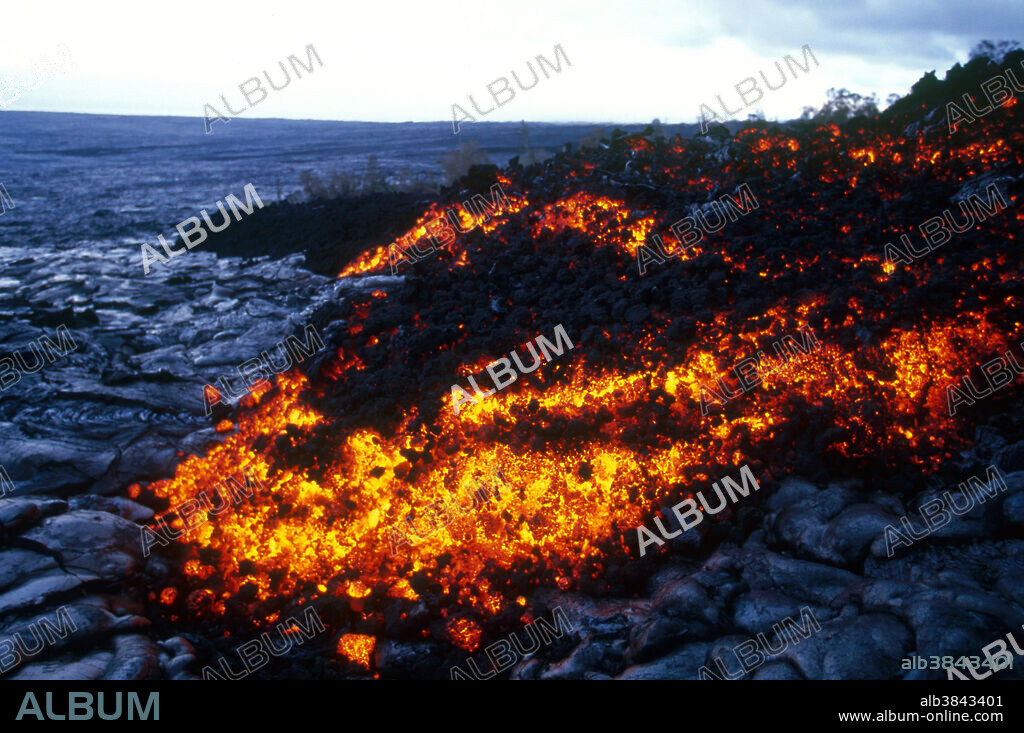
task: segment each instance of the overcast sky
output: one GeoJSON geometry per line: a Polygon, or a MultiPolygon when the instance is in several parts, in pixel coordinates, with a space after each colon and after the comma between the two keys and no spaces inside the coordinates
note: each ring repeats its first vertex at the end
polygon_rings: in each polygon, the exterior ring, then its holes
{"type": "Polygon", "coordinates": [[[512,2],[429,0],[238,1],[32,0],[3,3],[0,50],[0,102],[11,99],[10,85],[38,87],[22,93],[7,109],[104,113],[203,116],[206,102],[222,110],[221,93],[237,111],[245,106],[237,85],[268,70],[280,77],[278,62],[294,54],[306,60],[305,46],[313,43],[324,65],[246,112],[242,116],[305,119],[404,121],[451,120],[453,102],[473,112],[467,96],[472,94],[483,111],[492,107],[485,85],[515,70],[526,85],[533,78],[525,64],[541,53],[553,61],[553,47],[559,43],[572,64],[489,114],[477,119],[618,122],[694,122],[701,102],[715,105],[718,93],[732,109],[738,105],[734,84],[763,70],[775,82],[773,63],[788,54],[801,61],[801,46],[809,44],[820,64],[736,116],[760,109],[771,119],[797,116],[804,105],[820,106],[829,87],[845,87],[860,93],[903,94],[927,70],[945,71],[981,39],[1024,39],[1024,3],[1020,0],[615,0],[519,0],[512,2]],[[45,53],[55,57],[58,44],[65,44],[77,64],[68,73],[36,83],[31,63],[45,53]]]}

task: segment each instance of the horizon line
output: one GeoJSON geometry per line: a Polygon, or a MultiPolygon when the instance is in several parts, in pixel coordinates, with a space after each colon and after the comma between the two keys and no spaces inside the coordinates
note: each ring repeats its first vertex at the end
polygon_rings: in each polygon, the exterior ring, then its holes
{"type": "MultiPolygon", "coordinates": [[[[692,122],[663,122],[659,116],[651,120],[634,122],[599,120],[575,120],[561,121],[539,120],[499,121],[487,120],[473,121],[474,125],[538,124],[561,125],[651,125],[656,119],[662,126],[687,125],[700,126],[699,118],[692,122]]],[[[205,121],[207,117],[169,114],[90,112],[55,110],[0,110],[0,120],[4,114],[39,114],[72,115],[134,118],[139,117],[161,119],[173,119],[205,121]]],[[[331,123],[404,125],[411,124],[452,124],[451,120],[411,120],[395,121],[373,120],[345,120],[329,118],[242,117],[233,117],[230,121],[326,122],[331,123]]],[[[791,118],[786,120],[762,120],[766,122],[787,122],[800,118],[791,118]]],[[[745,123],[749,121],[736,118],[724,121],[745,123]]]]}

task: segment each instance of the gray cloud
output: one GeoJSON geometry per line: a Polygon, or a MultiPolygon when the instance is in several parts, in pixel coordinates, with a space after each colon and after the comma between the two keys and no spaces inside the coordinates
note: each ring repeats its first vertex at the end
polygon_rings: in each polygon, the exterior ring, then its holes
{"type": "MultiPolygon", "coordinates": [[[[814,0],[764,0],[755,4],[738,0],[700,1],[700,12],[712,15],[719,34],[739,39],[753,49],[766,55],[782,55],[807,44],[824,55],[831,53],[850,54],[874,61],[880,60],[903,66],[935,65],[942,71],[979,40],[1024,39],[1024,11],[1019,0],[987,0],[969,3],[958,3],[947,0],[853,0],[831,3],[814,0]]],[[[682,34],[678,39],[679,45],[687,45],[694,40],[682,34]]]]}

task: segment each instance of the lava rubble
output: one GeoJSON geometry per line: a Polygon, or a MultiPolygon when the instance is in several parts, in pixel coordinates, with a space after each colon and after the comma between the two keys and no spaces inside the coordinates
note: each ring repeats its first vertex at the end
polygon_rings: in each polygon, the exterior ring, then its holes
{"type": "MultiPolygon", "coordinates": [[[[323,305],[316,316],[330,329],[333,354],[310,369],[285,375],[236,417],[235,431],[207,454],[183,460],[174,479],[151,484],[146,491],[166,503],[165,518],[217,475],[253,470],[269,487],[178,549],[180,595],[160,612],[173,623],[193,616],[237,628],[241,618],[269,624],[296,602],[329,609],[335,632],[371,635],[380,643],[365,672],[413,674],[390,656],[397,645],[430,642],[431,659],[451,661],[546,611],[545,592],[631,599],[656,590],[664,569],[683,558],[706,559],[704,574],[721,554],[783,551],[859,573],[875,562],[880,522],[936,481],[950,481],[971,449],[975,431],[1020,396],[1019,384],[976,412],[953,417],[947,413],[946,386],[1021,336],[1020,263],[1008,246],[1020,233],[1021,142],[1018,107],[1009,107],[951,137],[942,124],[909,126],[895,115],[857,124],[753,124],[732,137],[687,140],[622,135],[596,150],[568,151],[540,166],[476,172],[476,188],[451,189],[400,242],[426,241],[422,223],[497,182],[505,194],[500,211],[478,222],[474,210],[459,210],[466,226],[435,255],[402,265],[403,281],[368,295],[323,305]],[[640,559],[635,528],[655,515],[672,524],[667,507],[744,463],[750,465],[770,498],[724,511],[694,533],[640,559]],[[580,336],[576,351],[453,418],[448,408],[450,385],[558,323],[580,336]],[[957,236],[956,244],[908,266],[886,259],[884,245],[996,178],[1011,209],[957,236]],[[510,500],[455,519],[399,557],[390,557],[387,529],[496,467],[512,485],[510,500]],[[805,327],[813,329],[822,347],[771,374],[746,397],[701,414],[700,385],[715,383],[735,359],[805,327]],[[758,192],[759,208],[640,276],[636,264],[641,248],[698,207],[748,185],[758,192]],[[865,528],[815,540],[772,525],[767,504],[790,491],[813,496],[826,484],[840,509],[809,509],[825,527],[855,510],[865,528]]],[[[690,637],[676,630],[654,645],[640,623],[629,632],[630,645],[601,668],[610,675],[690,637]]],[[[356,258],[341,274],[345,279],[383,273],[390,264],[385,243],[356,258]]],[[[840,617],[827,594],[812,581],[800,594],[815,598],[826,621],[840,617]]],[[[742,627],[714,613],[697,642],[742,627]]]]}
{"type": "MultiPolygon", "coordinates": [[[[79,579],[84,589],[142,578],[150,589],[145,607],[101,599],[134,633],[120,633],[104,658],[71,660],[85,673],[189,676],[190,661],[214,659],[305,607],[313,607],[330,631],[260,672],[275,677],[445,677],[468,656],[560,608],[574,631],[504,672],[515,678],[690,678],[749,638],[809,609],[822,628],[746,676],[758,678],[886,678],[928,676],[928,671],[901,672],[900,660],[909,655],[970,655],[1024,619],[1024,444],[1019,381],[950,416],[946,388],[1022,339],[1019,193],[1022,180],[1021,105],[1007,105],[951,135],[942,117],[944,98],[926,78],[877,120],[752,124],[737,132],[687,140],[617,135],[595,150],[566,151],[540,166],[477,170],[430,207],[399,242],[419,242],[423,223],[454,207],[464,226],[437,254],[400,265],[401,278],[387,278],[389,243],[371,247],[343,267],[339,285],[309,315],[329,349],[243,399],[241,409],[213,406],[220,432],[188,444],[172,478],[134,484],[127,499],[57,502],[35,497],[0,500],[12,531],[29,547],[78,547],[90,522],[110,523],[109,561],[79,579]],[[450,386],[558,323],[573,334],[574,350],[455,417],[450,411],[450,386]],[[1008,489],[888,558],[883,530],[990,463],[1002,471],[1008,489]],[[658,516],[673,531],[670,506],[747,464],[763,489],[639,558],[635,528],[658,516]],[[887,258],[884,246],[993,183],[1010,206],[911,264],[887,258]],[[178,511],[229,475],[250,475],[264,487],[143,562],[139,541],[126,532],[152,515],[180,531],[185,525],[178,511]],[[701,415],[700,386],[714,383],[740,358],[802,329],[811,329],[822,346],[764,376],[757,388],[701,415]],[[658,236],[670,242],[672,224],[745,185],[757,192],[758,208],[640,275],[637,255],[658,236]],[[508,484],[501,504],[483,503],[391,557],[388,529],[496,470],[508,484]],[[458,205],[498,183],[505,194],[500,210],[481,222],[458,205]],[[140,630],[144,613],[164,640],[157,650],[140,630]]],[[[23,585],[0,595],[0,611],[25,608],[36,586],[23,585]]],[[[89,638],[108,638],[109,617],[94,616],[89,638]]],[[[51,567],[43,577],[54,587],[73,582],[51,567]]],[[[38,662],[20,667],[19,675],[53,674],[38,662]]]]}

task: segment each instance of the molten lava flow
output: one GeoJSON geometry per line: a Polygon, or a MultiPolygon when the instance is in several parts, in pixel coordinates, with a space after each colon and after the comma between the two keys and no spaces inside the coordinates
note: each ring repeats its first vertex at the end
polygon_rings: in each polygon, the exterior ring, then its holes
{"type": "MultiPolygon", "coordinates": [[[[474,220],[482,234],[459,235],[448,261],[416,263],[429,286],[416,291],[423,298],[456,269],[483,282],[484,314],[460,313],[460,325],[431,331],[431,311],[419,309],[399,326],[384,317],[408,291],[400,288],[352,306],[337,356],[309,379],[295,371],[249,396],[222,443],[181,463],[174,478],[148,487],[169,508],[159,514],[181,529],[173,509],[229,476],[253,475],[264,488],[181,538],[187,594],[160,596],[204,617],[226,613],[237,598],[264,624],[278,618],[269,601],[283,597],[337,598],[348,614],[335,652],[353,663],[370,668],[375,634],[383,607],[400,603],[404,620],[428,594],[444,621],[421,630],[469,652],[479,648],[487,618],[530,614],[525,593],[536,584],[601,591],[613,586],[604,569],[638,559],[632,530],[652,514],[735,466],[750,463],[761,480],[784,477],[804,461],[880,469],[911,465],[924,474],[938,470],[964,447],[965,418],[948,416],[945,387],[1007,347],[1021,331],[1018,300],[1005,292],[1021,278],[1018,266],[993,249],[972,268],[951,245],[908,266],[885,261],[881,247],[907,227],[880,221],[872,210],[837,211],[834,202],[855,193],[876,201],[896,200],[901,186],[915,187],[920,167],[942,180],[959,181],[997,165],[1021,164],[1021,132],[992,124],[994,137],[948,145],[886,133],[845,133],[833,124],[800,136],[750,128],[735,136],[728,160],[694,141],[622,146],[630,170],[612,174],[583,154],[556,159],[547,170],[562,183],[527,197],[513,175],[502,179],[509,205],[493,218],[474,220]],[[488,351],[472,340],[518,305],[526,335],[540,332],[532,301],[514,303],[512,290],[528,282],[538,297],[548,283],[528,281],[530,269],[505,290],[486,278],[513,253],[537,267],[562,258],[565,246],[607,265],[604,285],[621,288],[605,307],[617,322],[565,323],[572,338],[583,346],[522,377],[513,385],[454,414],[447,388],[457,377],[476,373],[525,339],[488,351]],[[636,270],[636,249],[686,211],[685,196],[703,202],[748,180],[757,192],[762,208],[720,232],[641,282],[636,270]],[[812,328],[821,346],[782,363],[766,358],[759,387],[702,411],[702,386],[736,386],[732,365],[805,326],[812,328]],[[359,419],[316,407],[357,387],[400,407],[359,419]],[[940,277],[950,282],[933,308],[916,295],[940,277]],[[611,195],[609,180],[643,174],[643,185],[611,195]],[[493,483],[500,476],[500,492],[476,503],[472,493],[493,483]],[[781,193],[797,177],[812,184],[799,195],[781,193]],[[711,288],[717,297],[711,309],[703,292],[711,288]],[[784,232],[790,247],[770,243],[784,232]],[[643,287],[645,300],[628,301],[643,287]]],[[[360,256],[340,276],[385,272],[389,244],[360,256]]],[[[436,203],[399,242],[418,242],[446,206],[436,203]]],[[[985,224],[1009,239],[1019,228],[1020,214],[1010,212],[985,224]]],[[[565,256],[570,274],[584,265],[565,256]]]]}
{"type": "Polygon", "coordinates": [[[362,667],[369,669],[376,641],[375,637],[361,634],[345,634],[340,637],[337,647],[337,654],[362,667]]]}
{"type": "MultiPolygon", "coordinates": [[[[466,203],[457,203],[449,208],[433,203],[408,232],[394,241],[371,250],[360,256],[343,270],[339,277],[380,272],[389,267],[394,247],[406,249],[413,245],[421,247],[424,251],[433,246],[431,237],[439,237],[442,226],[451,224],[450,217],[458,218],[457,228],[452,230],[457,238],[447,250],[456,253],[462,250],[458,232],[467,233],[477,228],[488,234],[499,226],[503,218],[525,207],[528,202],[520,197],[506,195],[497,209],[490,214],[467,207],[466,203]]],[[[499,184],[507,188],[510,184],[509,178],[498,175],[499,184]]],[[[455,263],[459,265],[465,265],[465,260],[455,263]]]]}
{"type": "MultiPolygon", "coordinates": [[[[738,465],[751,460],[740,447],[740,432],[753,442],[774,440],[795,393],[812,405],[831,404],[845,430],[836,447],[851,458],[897,449],[919,463],[918,448],[929,445],[928,461],[936,463],[949,456],[954,420],[946,415],[945,391],[927,387],[948,384],[972,366],[970,354],[1005,349],[1005,340],[982,318],[965,316],[959,321],[934,325],[921,332],[896,332],[876,347],[849,352],[830,343],[765,375],[763,387],[741,398],[744,413],[738,417],[701,418],[699,388],[722,376],[716,362],[725,334],[710,335],[689,350],[679,365],[625,373],[590,370],[585,363],[574,364],[570,380],[546,386],[536,381],[465,408],[457,418],[445,404],[431,431],[442,452],[468,444],[474,448],[428,467],[411,487],[403,478],[411,467],[403,452],[423,448],[428,431],[411,432],[412,413],[393,437],[366,430],[352,431],[337,454],[320,456],[320,480],[301,470],[272,471],[269,463],[252,445],[262,436],[291,439],[323,419],[298,403],[305,379],[297,374],[282,376],[271,396],[240,419],[237,432],[203,458],[188,458],[173,480],[155,485],[155,493],[177,506],[220,477],[236,472],[254,473],[268,488],[232,512],[198,528],[188,541],[219,550],[220,560],[213,566],[189,560],[185,571],[202,579],[216,573],[226,580],[222,600],[253,582],[260,598],[293,591],[304,582],[318,583],[325,592],[362,600],[376,587],[388,588],[422,569],[432,569],[441,554],[453,556],[437,580],[466,596],[488,561],[506,568],[518,560],[572,558],[568,573],[582,572],[585,558],[601,556],[601,541],[616,537],[622,553],[632,552],[622,541],[622,531],[640,523],[648,507],[670,499],[674,486],[707,480],[707,465],[738,465]],[[390,528],[418,527],[424,508],[437,501],[468,503],[465,496],[486,480],[497,466],[511,490],[492,504],[484,503],[416,544],[400,544],[392,558],[390,528]],[[694,438],[638,451],[622,443],[620,432],[640,406],[659,388],[676,398],[663,420],[667,426],[704,425],[694,438]],[[516,451],[485,435],[492,425],[512,425],[520,420],[539,426],[580,421],[588,423],[588,440],[559,451],[516,451]],[[580,465],[591,467],[586,476],[579,475],[580,465]]],[[[773,316],[798,325],[813,303],[773,316]]],[[[214,601],[211,610],[223,611],[222,602],[214,601]]]]}

